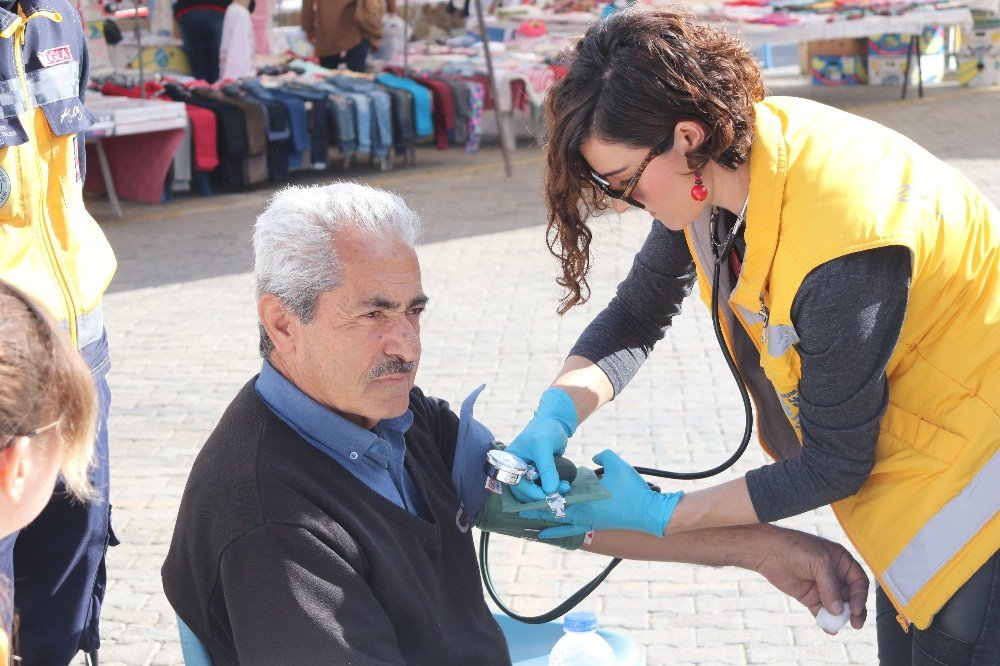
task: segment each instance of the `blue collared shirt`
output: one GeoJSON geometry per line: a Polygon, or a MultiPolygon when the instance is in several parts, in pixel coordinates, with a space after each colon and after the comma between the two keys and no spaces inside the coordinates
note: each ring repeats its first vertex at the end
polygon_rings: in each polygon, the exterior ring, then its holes
{"type": "MultiPolygon", "coordinates": [[[[406,451],[405,434],[413,422],[413,414],[408,410],[401,416],[380,421],[370,430],[364,429],[314,401],[288,380],[265,359],[255,387],[265,404],[280,418],[308,442],[331,457],[374,491],[415,515],[428,518],[415,483],[403,463],[406,451]]],[[[463,401],[451,480],[472,523],[477,521],[485,503],[483,464],[494,435],[473,417],[474,402],[485,386],[481,386],[463,401]]]]}

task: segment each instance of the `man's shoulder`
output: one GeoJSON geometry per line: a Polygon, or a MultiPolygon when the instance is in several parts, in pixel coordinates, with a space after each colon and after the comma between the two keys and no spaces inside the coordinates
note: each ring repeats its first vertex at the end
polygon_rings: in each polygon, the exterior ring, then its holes
{"type": "Polygon", "coordinates": [[[181,506],[181,514],[192,511],[203,519],[217,511],[205,512],[205,506],[212,506],[222,510],[230,504],[240,504],[251,512],[252,516],[241,510],[241,516],[253,523],[259,523],[260,510],[252,510],[260,506],[257,473],[257,463],[268,422],[266,406],[256,393],[254,378],[244,386],[229,404],[218,423],[199,452],[191,469],[181,506]]]}
{"type": "MultiPolygon", "coordinates": [[[[218,449],[228,455],[239,452],[245,453],[258,447],[263,437],[263,431],[270,420],[270,412],[254,387],[258,376],[254,377],[244,385],[226,408],[216,426],[208,438],[202,451],[218,449]]],[[[196,463],[196,467],[201,460],[201,455],[196,463]]]]}

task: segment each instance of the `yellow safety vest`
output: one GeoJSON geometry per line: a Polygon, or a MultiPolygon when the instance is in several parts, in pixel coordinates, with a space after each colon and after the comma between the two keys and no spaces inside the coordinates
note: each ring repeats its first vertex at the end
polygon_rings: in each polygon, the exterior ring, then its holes
{"type": "Polygon", "coordinates": [[[17,15],[0,9],[0,184],[0,277],[39,299],[66,326],[75,344],[82,346],[100,336],[103,328],[100,312],[101,299],[116,269],[115,257],[103,233],[84,206],[78,143],[93,120],[81,101],[81,76],[86,47],[79,16],[64,0],[40,3],[24,0],[17,15]]]}
{"type": "MultiPolygon", "coordinates": [[[[904,137],[873,122],[807,100],[773,97],[758,104],[750,161],[750,193],[746,219],[744,264],[734,289],[727,275],[719,283],[731,296],[722,321],[727,341],[755,399],[760,442],[773,458],[794,456],[802,444],[797,403],[801,367],[790,309],[801,282],[817,266],[847,254],[888,245],[906,246],[912,253],[911,289],[900,339],[888,363],[889,405],[881,420],[873,470],[857,494],[832,505],[841,525],[896,607],[901,624],[925,629],[945,602],[1000,546],[1000,213],[965,177],[904,137]]],[[[702,299],[710,304],[711,253],[705,216],[685,231],[696,264],[702,299]]]]}

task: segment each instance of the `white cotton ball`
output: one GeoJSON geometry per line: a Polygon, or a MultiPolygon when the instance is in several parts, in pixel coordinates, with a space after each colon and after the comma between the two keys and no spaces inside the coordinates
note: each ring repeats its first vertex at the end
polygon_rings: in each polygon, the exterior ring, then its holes
{"type": "Polygon", "coordinates": [[[829,612],[822,606],[816,616],[816,623],[822,629],[831,633],[836,633],[846,625],[851,616],[851,611],[848,602],[844,602],[844,607],[843,612],[839,615],[834,615],[829,612]]]}

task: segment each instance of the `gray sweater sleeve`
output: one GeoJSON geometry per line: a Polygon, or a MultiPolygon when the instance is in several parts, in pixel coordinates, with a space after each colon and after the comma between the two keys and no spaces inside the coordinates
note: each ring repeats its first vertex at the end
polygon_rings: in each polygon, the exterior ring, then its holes
{"type": "Polygon", "coordinates": [[[792,309],[792,322],[800,338],[798,345],[802,371],[799,388],[803,446],[800,455],[748,472],[746,478],[751,500],[760,522],[770,522],[808,511],[855,494],[873,468],[880,420],[888,403],[888,385],[885,369],[899,337],[906,308],[911,274],[909,250],[897,245],[848,255],[820,265],[807,276],[797,292],[792,309]]]}
{"type": "Polygon", "coordinates": [[[655,345],[671,324],[673,317],[680,313],[682,300],[690,293],[696,277],[694,264],[682,232],[673,232],[655,220],[650,232],[634,260],[632,268],[605,309],[586,327],[569,354],[582,356],[597,364],[608,377],[617,395],[635,375],[655,345]]]}

